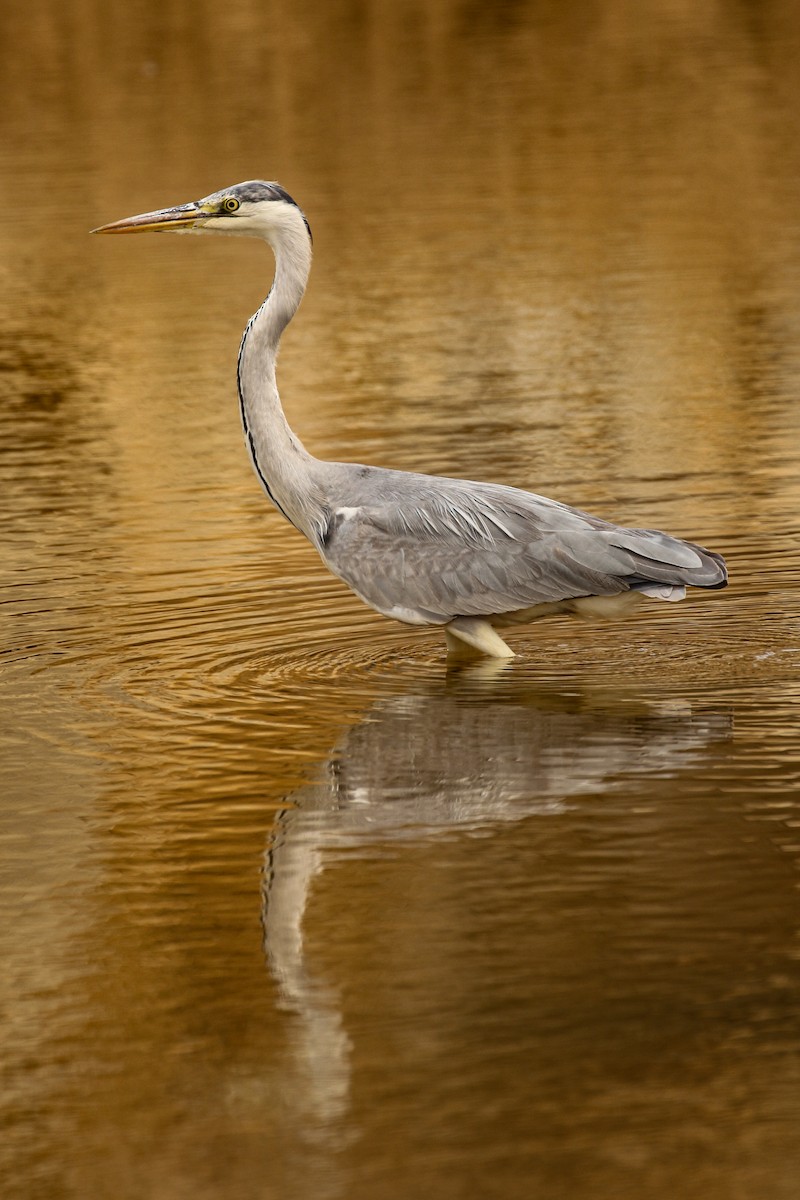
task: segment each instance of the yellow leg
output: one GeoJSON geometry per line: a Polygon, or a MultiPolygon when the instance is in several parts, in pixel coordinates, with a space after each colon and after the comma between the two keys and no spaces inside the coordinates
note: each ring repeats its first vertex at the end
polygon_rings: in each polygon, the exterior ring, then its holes
{"type": "Polygon", "coordinates": [[[514,658],[514,653],[500,637],[489,622],[478,618],[458,617],[445,626],[445,631],[448,654],[457,657],[473,657],[483,655],[495,658],[514,658]]]}

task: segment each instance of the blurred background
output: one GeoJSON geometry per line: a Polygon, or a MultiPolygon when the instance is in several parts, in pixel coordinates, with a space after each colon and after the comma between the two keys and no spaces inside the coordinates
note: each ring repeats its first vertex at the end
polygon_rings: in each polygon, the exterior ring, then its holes
{"type": "Polygon", "coordinates": [[[798,969],[800,550],[800,14],[790,0],[496,0],[226,0],[33,0],[0,11],[3,218],[0,222],[0,453],[2,656],[0,660],[2,1191],[10,1199],[253,1200],[497,1197],[795,1200],[800,1176],[800,973],[798,969]],[[501,667],[447,672],[441,635],[394,625],[365,610],[264,500],[241,443],[234,369],[241,330],[271,284],[270,250],[246,239],[90,239],[92,227],[253,178],[278,179],[303,207],[315,236],[310,289],[284,343],[279,377],[289,420],[316,455],[517,484],[631,525],[663,528],[726,554],[733,586],[677,606],[654,604],[621,627],[548,621],[509,636],[520,657],[501,667]]]}

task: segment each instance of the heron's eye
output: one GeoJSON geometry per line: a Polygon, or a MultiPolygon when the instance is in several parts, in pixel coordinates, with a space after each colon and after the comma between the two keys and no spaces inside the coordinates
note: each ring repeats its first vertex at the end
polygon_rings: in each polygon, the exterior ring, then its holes
{"type": "Polygon", "coordinates": [[[236,197],[228,196],[222,202],[222,207],[225,212],[232,213],[236,211],[240,206],[239,200],[236,197]]]}

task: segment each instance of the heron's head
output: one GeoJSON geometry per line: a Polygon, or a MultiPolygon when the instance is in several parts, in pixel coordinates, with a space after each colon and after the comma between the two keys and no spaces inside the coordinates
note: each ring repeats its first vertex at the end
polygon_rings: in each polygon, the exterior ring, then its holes
{"type": "Polygon", "coordinates": [[[155,211],[123,219],[96,229],[94,233],[119,234],[146,232],[212,233],[263,237],[270,241],[282,232],[297,228],[298,223],[304,226],[310,240],[311,232],[304,215],[297,204],[281,186],[275,182],[247,181],[214,193],[202,199],[175,207],[155,211]]]}

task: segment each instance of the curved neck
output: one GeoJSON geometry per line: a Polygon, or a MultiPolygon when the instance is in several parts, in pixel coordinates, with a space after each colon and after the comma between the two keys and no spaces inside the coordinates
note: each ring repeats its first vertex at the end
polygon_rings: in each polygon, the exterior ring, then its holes
{"type": "Polygon", "coordinates": [[[281,335],[297,310],[305,290],[311,263],[310,239],[300,210],[294,210],[282,227],[268,236],[277,262],[273,285],[265,302],[247,324],[240,347],[238,365],[238,386],[245,437],[255,470],[268,496],[288,520],[315,542],[320,540],[325,526],[324,501],[314,480],[313,466],[316,462],[290,428],[283,412],[277,387],[275,367],[281,335]]]}

